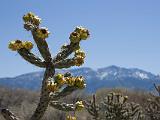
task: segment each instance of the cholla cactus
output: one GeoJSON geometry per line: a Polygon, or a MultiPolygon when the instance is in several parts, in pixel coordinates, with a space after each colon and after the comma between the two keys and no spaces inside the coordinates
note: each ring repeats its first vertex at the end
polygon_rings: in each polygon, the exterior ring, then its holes
{"type": "Polygon", "coordinates": [[[100,115],[99,111],[100,113],[100,108],[98,104],[96,102],[96,96],[95,93],[92,97],[92,100],[83,102],[85,103],[85,107],[94,120],[100,120],[100,116],[99,113],[100,115]]]}
{"type": "Polygon", "coordinates": [[[108,94],[106,98],[100,103],[102,104],[96,104],[95,99],[95,95],[93,96],[93,100],[89,102],[84,102],[86,103],[85,106],[87,107],[85,107],[91,116],[93,116],[93,119],[98,120],[143,120],[144,118],[143,114],[142,113],[142,107],[141,109],[140,105],[133,103],[127,103],[128,96],[122,96],[121,94],[111,93],[109,94],[108,94]]]}
{"type": "Polygon", "coordinates": [[[159,96],[153,95],[152,94],[152,98],[147,100],[149,101],[148,102],[146,108],[146,115],[150,118],[148,119],[155,120],[160,120],[160,86],[157,86],[155,83],[154,86],[156,90],[159,94],[159,96]]]}
{"type": "Polygon", "coordinates": [[[115,93],[112,93],[108,94],[106,98],[104,100],[102,104],[102,110],[106,111],[105,112],[105,119],[108,120],[142,120],[143,118],[142,111],[140,105],[133,103],[127,103],[128,96],[122,96],[121,94],[115,93]]]}
{"type": "MultiPolygon", "coordinates": [[[[43,27],[40,27],[41,20],[39,17],[34,14],[30,12],[23,16],[24,26],[26,30],[31,32],[34,40],[40,53],[42,57],[42,58],[39,57],[35,55],[30,51],[33,47],[33,46],[32,42],[28,41],[15,40],[10,42],[8,47],[13,51],[17,51],[25,60],[34,65],[43,68],[45,68],[44,78],[43,78],[41,91],[40,100],[37,107],[35,111],[31,117],[30,120],[40,120],[43,116],[48,106],[49,105],[57,109],[65,111],[76,111],[81,110],[84,106],[82,102],[78,101],[74,104],[70,104],[58,102],[59,101],[57,100],[70,94],[74,91],[78,89],[82,89],[85,88],[85,81],[83,77],[81,76],[77,76],[75,77],[70,74],[64,74],[64,75],[60,73],[56,75],[55,74],[55,69],[70,68],[68,67],[75,66],[79,66],[83,64],[84,63],[85,53],[81,50],[80,49],[80,43],[82,40],[86,40],[89,36],[89,32],[86,28],[80,27],[76,27],[75,29],[70,35],[69,40],[70,38],[70,43],[67,45],[63,45],[60,52],[54,57],[52,57],[48,47],[48,45],[45,39],[48,38],[50,33],[47,28],[43,27]],[[67,58],[73,53],[75,54],[73,58],[67,58]]],[[[7,109],[2,109],[1,112],[5,119],[8,120],[19,120],[12,112],[7,109]]],[[[77,118],[68,116],[66,120],[77,120],[75,119],[77,118]]]]}
{"type": "Polygon", "coordinates": [[[155,97],[151,99],[148,99],[148,104],[146,108],[146,115],[150,118],[148,119],[155,120],[160,120],[160,97],[155,97]]]}

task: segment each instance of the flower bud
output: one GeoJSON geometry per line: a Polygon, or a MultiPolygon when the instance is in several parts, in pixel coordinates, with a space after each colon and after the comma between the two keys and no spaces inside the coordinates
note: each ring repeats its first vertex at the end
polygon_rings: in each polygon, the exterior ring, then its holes
{"type": "Polygon", "coordinates": [[[28,41],[26,41],[21,44],[23,44],[23,48],[28,49],[26,50],[30,50],[34,47],[33,46],[32,42],[28,41]]]}
{"type": "Polygon", "coordinates": [[[55,82],[60,85],[62,85],[66,82],[65,81],[64,75],[59,73],[59,75],[58,73],[55,77],[55,82]]]}
{"type": "Polygon", "coordinates": [[[50,92],[54,92],[58,90],[58,86],[57,83],[52,82],[54,81],[49,81],[47,85],[47,88],[50,92]]]}
{"type": "Polygon", "coordinates": [[[23,48],[22,41],[18,40],[14,41],[11,41],[8,46],[8,48],[12,50],[13,51],[19,50],[19,49],[23,48]]]}
{"type": "Polygon", "coordinates": [[[12,50],[12,51],[16,51],[17,49],[16,44],[15,46],[15,41],[10,41],[9,46],[8,44],[8,48],[12,50]]]}
{"type": "Polygon", "coordinates": [[[80,56],[76,56],[78,57],[75,57],[75,65],[77,66],[81,66],[84,62],[84,57],[80,56]]]}
{"type": "Polygon", "coordinates": [[[67,86],[74,86],[75,84],[75,78],[73,77],[65,77],[66,83],[67,84],[69,85],[67,86]]]}
{"type": "Polygon", "coordinates": [[[88,35],[90,35],[88,30],[85,28],[81,26],[77,26],[79,27],[76,27],[75,32],[76,32],[80,34],[80,39],[85,40],[90,36],[88,35]]]}
{"type": "Polygon", "coordinates": [[[82,101],[78,101],[74,104],[76,105],[76,110],[80,111],[81,110],[84,108],[83,102],[82,101]]]}
{"type": "Polygon", "coordinates": [[[32,21],[33,25],[39,26],[40,22],[41,24],[41,19],[37,16],[35,16],[32,21]]]}
{"type": "Polygon", "coordinates": [[[86,29],[82,30],[82,31],[80,36],[82,40],[86,40],[89,36],[90,35],[88,30],[86,29]]]}
{"type": "Polygon", "coordinates": [[[41,21],[41,19],[37,16],[35,16],[35,14],[30,12],[28,13],[27,14],[23,16],[23,20],[26,24],[27,22],[37,26],[39,26],[39,25],[41,21]]]}
{"type": "Polygon", "coordinates": [[[28,22],[27,22],[25,23],[24,24],[24,29],[26,29],[28,31],[32,30],[34,27],[34,25],[28,22]]]}
{"type": "Polygon", "coordinates": [[[80,77],[76,77],[75,81],[75,85],[74,86],[81,89],[85,88],[86,86],[84,79],[81,75],[80,77]]]}
{"type": "Polygon", "coordinates": [[[32,20],[35,15],[31,12],[30,12],[28,13],[27,14],[23,16],[23,21],[26,22],[30,22],[31,20],[31,18],[32,20]]]}
{"type": "Polygon", "coordinates": [[[80,41],[80,34],[76,32],[73,32],[71,33],[69,38],[72,43],[76,43],[80,41]]]}
{"type": "Polygon", "coordinates": [[[85,54],[82,50],[78,49],[80,50],[76,50],[75,53],[75,57],[80,56],[84,58],[85,58],[85,54]]]}
{"type": "Polygon", "coordinates": [[[50,33],[47,28],[44,28],[44,27],[40,29],[37,29],[36,33],[37,31],[37,37],[40,37],[38,38],[43,39],[48,38],[48,37],[50,33]]]}

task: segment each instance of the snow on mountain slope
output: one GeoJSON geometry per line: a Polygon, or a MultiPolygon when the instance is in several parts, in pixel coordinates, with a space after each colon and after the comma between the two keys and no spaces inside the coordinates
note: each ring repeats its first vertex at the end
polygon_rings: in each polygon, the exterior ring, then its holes
{"type": "MultiPolygon", "coordinates": [[[[81,75],[85,77],[87,85],[86,90],[90,92],[95,92],[97,89],[105,87],[123,87],[136,89],[153,90],[153,83],[155,83],[160,84],[160,77],[149,72],[144,71],[136,68],[125,68],[114,66],[113,65],[108,67],[97,69],[99,70],[94,70],[90,68],[84,67],[76,69],[64,70],[59,70],[56,72],[60,72],[65,73],[66,71],[70,71],[74,76],[78,76],[81,75]]],[[[27,89],[36,90],[40,89],[41,83],[43,77],[43,73],[45,72],[33,72],[35,73],[30,73],[21,75],[13,78],[0,78],[0,85],[6,86],[14,88],[23,88],[27,89]]]]}

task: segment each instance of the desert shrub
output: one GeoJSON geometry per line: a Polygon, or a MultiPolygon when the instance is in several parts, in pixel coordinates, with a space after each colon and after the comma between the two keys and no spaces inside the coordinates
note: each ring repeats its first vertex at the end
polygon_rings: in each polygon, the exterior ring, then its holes
{"type": "MultiPolygon", "coordinates": [[[[112,92],[116,94],[120,94],[123,96],[128,96],[127,103],[132,104],[133,102],[140,105],[142,107],[145,118],[145,120],[159,120],[158,116],[156,119],[156,115],[160,115],[157,109],[159,109],[160,107],[153,107],[151,103],[155,100],[157,105],[160,102],[156,100],[157,94],[155,95],[149,93],[149,92],[137,90],[128,90],[123,88],[119,88],[117,89],[100,89],[96,92],[96,96],[95,103],[97,107],[98,105],[98,109],[96,108],[98,112],[99,119],[101,120],[105,119],[106,115],[104,111],[108,109],[108,105],[100,109],[100,107],[102,107],[102,102],[105,101],[105,97],[112,92]]],[[[31,91],[22,89],[14,89],[6,88],[1,86],[0,89],[0,93],[1,107],[7,106],[10,110],[14,112],[21,120],[28,120],[30,116],[34,111],[38,102],[39,96],[39,92],[35,91],[31,91]],[[15,96],[19,96],[20,97],[15,99],[15,96]],[[11,93],[10,97],[7,96],[11,93]],[[17,100],[20,99],[22,100],[17,100]]],[[[85,91],[76,91],[72,94],[60,99],[60,101],[64,101],[70,103],[77,100],[84,100],[91,103],[94,108],[93,95],[87,94],[83,92],[85,91]]],[[[68,114],[68,113],[63,112],[60,110],[55,109],[52,107],[48,107],[48,108],[45,115],[43,116],[42,120],[54,120],[52,119],[59,120],[64,120],[68,114]]],[[[95,119],[93,115],[95,115],[94,111],[92,116],[87,110],[88,109],[85,109],[75,114],[76,115],[78,120],[91,120],[95,119]]],[[[0,114],[0,120],[4,120],[4,119],[0,114]]],[[[85,107],[87,107],[86,104],[85,107]]]]}
{"type": "Polygon", "coordinates": [[[160,120],[160,86],[157,86],[154,84],[156,90],[158,94],[158,95],[151,94],[152,98],[148,98],[147,101],[148,99],[145,109],[146,115],[146,119],[153,120],[160,120]]]}

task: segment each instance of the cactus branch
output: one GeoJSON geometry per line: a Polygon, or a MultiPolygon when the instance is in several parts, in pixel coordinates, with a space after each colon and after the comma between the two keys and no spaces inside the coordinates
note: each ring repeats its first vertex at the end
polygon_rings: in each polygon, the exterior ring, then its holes
{"type": "Polygon", "coordinates": [[[46,66],[44,61],[39,58],[29,51],[25,49],[22,49],[18,50],[18,52],[22,57],[23,58],[27,61],[30,62],[30,63],[35,65],[36,66],[44,68],[46,66]]]}
{"type": "Polygon", "coordinates": [[[36,36],[36,30],[35,28],[32,32],[33,37],[35,42],[37,45],[39,51],[46,62],[50,62],[52,58],[51,59],[51,54],[49,50],[48,45],[46,41],[46,40],[39,38],[36,36]]]}
{"type": "Polygon", "coordinates": [[[50,106],[54,107],[56,109],[64,111],[75,111],[75,107],[74,104],[61,103],[61,102],[56,101],[52,101],[51,103],[50,101],[50,106]]]}
{"type": "Polygon", "coordinates": [[[60,69],[64,68],[68,68],[75,65],[74,59],[64,59],[66,60],[62,60],[60,61],[55,63],[55,68],[60,69]]]}
{"type": "Polygon", "coordinates": [[[85,107],[87,110],[92,116],[94,120],[99,120],[99,111],[100,109],[98,104],[96,104],[96,97],[95,93],[92,97],[92,100],[90,101],[84,101],[85,105],[85,107]]]}
{"type": "Polygon", "coordinates": [[[74,51],[77,46],[79,46],[79,43],[72,43],[69,45],[65,47],[67,48],[64,49],[53,58],[53,61],[54,63],[62,60],[66,58],[74,51]]]}
{"type": "Polygon", "coordinates": [[[70,94],[77,89],[76,87],[72,86],[68,86],[65,88],[60,92],[54,93],[50,95],[50,98],[52,101],[57,100],[70,94]]]}

